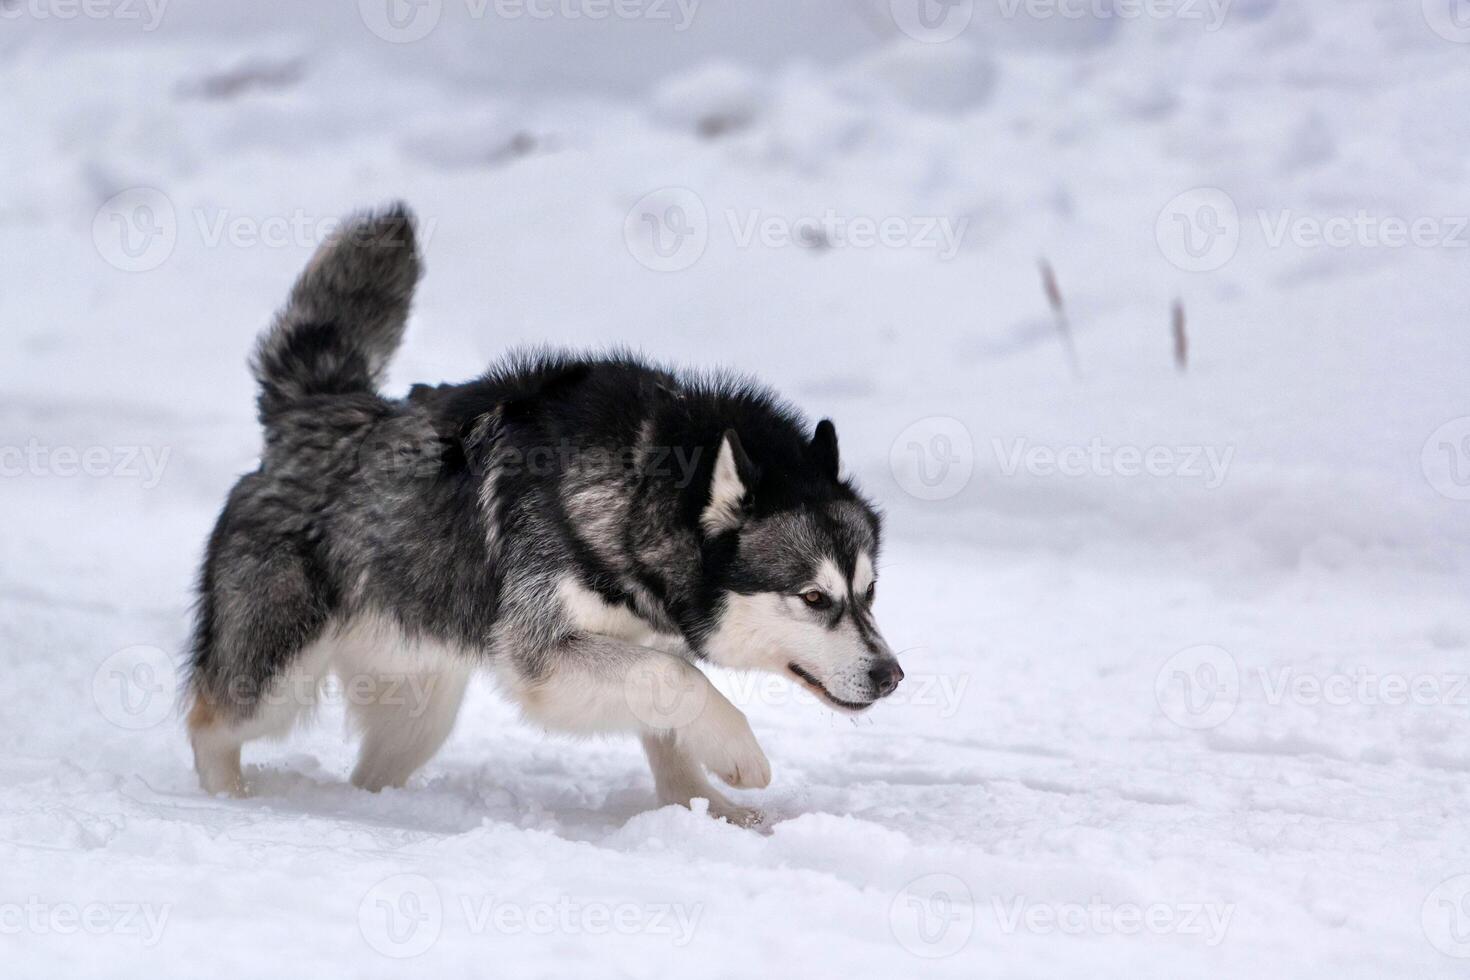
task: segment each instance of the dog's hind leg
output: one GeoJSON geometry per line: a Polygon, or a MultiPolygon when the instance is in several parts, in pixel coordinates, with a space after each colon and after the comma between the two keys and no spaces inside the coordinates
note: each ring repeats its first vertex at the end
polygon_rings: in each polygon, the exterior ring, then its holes
{"type": "Polygon", "coordinates": [[[355,704],[351,707],[353,723],[363,734],[358,760],[351,777],[352,785],[374,792],[387,787],[400,787],[437,752],[452,730],[469,679],[469,671],[465,669],[422,673],[404,676],[403,680],[406,693],[402,702],[355,704]]]}
{"type": "Polygon", "coordinates": [[[282,673],[263,682],[251,694],[252,685],[242,679],[222,696],[197,689],[187,721],[196,769],[205,792],[215,794],[244,795],[246,790],[241,769],[241,751],[244,743],[258,739],[283,737],[317,702],[318,690],[326,671],[330,650],[320,641],[300,652],[282,673]]]}
{"type": "Polygon", "coordinates": [[[437,752],[452,730],[473,668],[469,658],[433,641],[409,642],[399,630],[370,618],[356,628],[345,633],[336,653],[336,667],[348,705],[349,721],[362,735],[359,757],[350,781],[356,786],[375,792],[387,787],[399,787],[437,752]]]}
{"type": "Polygon", "coordinates": [[[207,793],[243,796],[245,792],[241,763],[241,748],[244,740],[234,736],[233,726],[221,718],[209,700],[202,696],[196,695],[187,720],[196,769],[202,787],[207,793]]]}
{"type": "Polygon", "coordinates": [[[304,711],[314,706],[330,651],[320,641],[326,629],[330,606],[321,577],[289,542],[264,538],[255,527],[233,527],[234,499],[212,537],[201,583],[188,692],[192,700],[187,725],[200,781],[206,792],[242,795],[245,791],[240,762],[241,745],[256,738],[285,735],[304,711]]]}
{"type": "MultiPolygon", "coordinates": [[[[374,792],[387,787],[400,787],[437,752],[452,730],[468,683],[469,668],[411,673],[402,677],[401,698],[392,696],[366,703],[353,703],[350,707],[353,723],[363,734],[357,763],[351,777],[352,785],[374,792]]],[[[400,679],[395,679],[387,686],[392,687],[400,679]]]]}
{"type": "Polygon", "coordinates": [[[318,641],[299,653],[282,673],[263,682],[258,689],[243,679],[221,697],[208,691],[196,691],[187,722],[197,770],[203,790],[212,794],[245,795],[246,789],[241,770],[241,749],[246,742],[264,738],[279,738],[289,733],[301,717],[316,706],[319,688],[328,667],[330,648],[318,641]]]}

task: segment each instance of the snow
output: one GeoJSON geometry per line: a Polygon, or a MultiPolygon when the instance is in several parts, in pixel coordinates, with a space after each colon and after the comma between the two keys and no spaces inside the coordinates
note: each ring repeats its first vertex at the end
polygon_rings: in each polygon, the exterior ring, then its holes
{"type": "Polygon", "coordinates": [[[0,500],[0,654],[9,693],[0,724],[0,959],[8,976],[253,976],[268,968],[384,977],[409,967],[443,975],[1178,976],[1464,976],[1470,952],[1466,570],[1470,528],[1464,185],[1470,145],[1457,121],[1470,31],[1435,3],[1328,0],[1219,4],[1067,4],[1075,18],[1025,0],[957,4],[971,19],[952,40],[929,43],[904,2],[699,3],[691,19],[569,17],[597,5],[559,2],[548,19],[446,0],[422,41],[392,44],[368,30],[372,5],[174,3],[71,18],[61,0],[5,5],[0,171],[0,500]],[[632,742],[574,742],[531,731],[481,678],[448,745],[404,791],[352,790],[339,696],[288,741],[246,749],[253,798],[211,799],[198,792],[173,695],[195,561],[225,491],[258,451],[245,353],[316,243],[353,208],[402,197],[423,217],[429,275],[391,385],[466,377],[515,344],[632,344],[670,361],[750,370],[839,427],[846,464],[889,514],[878,613],[910,676],[894,698],[853,723],[775,678],[715,678],[750,717],[776,771],[769,791],[731,794],[768,810],[762,833],[655,804],[645,762],[632,742]],[[1042,256],[1055,268],[1081,367],[1072,377],[1037,271],[1042,256]],[[1186,309],[1189,370],[1173,366],[1170,309],[1186,309]]]}

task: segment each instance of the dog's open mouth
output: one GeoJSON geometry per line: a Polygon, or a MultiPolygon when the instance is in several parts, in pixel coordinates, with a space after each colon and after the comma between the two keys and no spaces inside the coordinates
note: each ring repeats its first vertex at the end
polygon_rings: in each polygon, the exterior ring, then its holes
{"type": "Polygon", "coordinates": [[[806,687],[831,705],[847,711],[858,712],[870,708],[874,701],[858,702],[847,701],[836,697],[832,694],[811,674],[794,663],[788,663],[788,670],[803,683],[806,687]]]}

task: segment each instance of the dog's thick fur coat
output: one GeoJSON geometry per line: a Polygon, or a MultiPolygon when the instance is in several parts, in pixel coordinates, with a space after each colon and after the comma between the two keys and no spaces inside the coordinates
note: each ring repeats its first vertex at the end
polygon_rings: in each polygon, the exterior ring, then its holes
{"type": "Polygon", "coordinates": [[[891,691],[903,674],[875,628],[870,607],[880,525],[875,512],[840,475],[835,429],[825,421],[810,434],[797,415],[762,388],[740,379],[681,376],[631,356],[517,355],[469,384],[415,387],[404,400],[377,391],[402,336],[421,268],[411,215],[398,207],[353,221],[310,262],[254,357],[264,444],[260,466],[234,486],[207,546],[192,646],[189,726],[201,781],[209,792],[244,792],[239,749],[248,739],[285,733],[333,673],[364,740],[353,782],[370,789],[402,785],[450,733],[471,669],[487,665],[527,716],[553,729],[585,733],[623,731],[642,736],[663,802],[708,798],[715,815],[750,823],[756,814],[723,798],[704,777],[706,767],[734,787],[764,787],[771,770],[743,715],[693,665],[701,660],[792,675],[839,709],[859,710],[891,691]]]}

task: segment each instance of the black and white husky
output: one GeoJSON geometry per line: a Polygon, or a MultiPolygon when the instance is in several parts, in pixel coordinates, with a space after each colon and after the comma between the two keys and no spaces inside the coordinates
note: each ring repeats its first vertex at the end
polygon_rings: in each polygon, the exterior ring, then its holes
{"type": "Polygon", "coordinates": [[[389,399],[375,390],[402,336],[420,269],[412,215],[400,207],[352,221],[314,256],[259,345],[253,362],[264,441],[260,465],[235,485],[207,545],[192,643],[188,725],[198,774],[206,791],[242,794],[241,744],[286,732],[334,675],[363,743],[352,781],[369,790],[401,785],[436,752],[452,728],[471,670],[486,665],[528,718],[556,731],[640,734],[662,803],[708,799],[714,815],[749,824],[761,817],[711,788],[705,769],[734,787],[767,787],[771,769],[742,712],[710,685],[696,662],[784,673],[839,710],[860,711],[894,690],[904,675],[872,619],[880,518],[840,474],[835,429],[827,420],[810,430],[771,393],[745,380],[681,376],[627,355],[594,356],[542,353],[514,357],[464,385],[416,386],[404,400],[389,399]]]}

